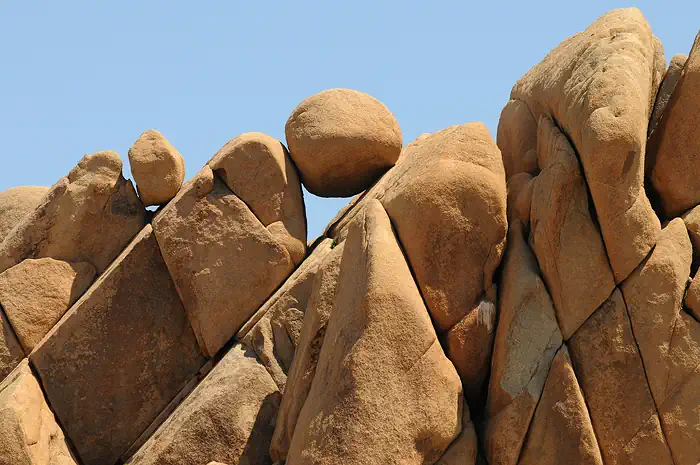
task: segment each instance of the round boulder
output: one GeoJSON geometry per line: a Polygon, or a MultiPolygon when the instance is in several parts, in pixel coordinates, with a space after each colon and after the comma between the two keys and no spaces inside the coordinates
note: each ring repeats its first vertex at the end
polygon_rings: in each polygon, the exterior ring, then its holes
{"type": "Polygon", "coordinates": [[[30,186],[18,186],[0,192],[0,243],[2,243],[5,237],[15,226],[25,216],[35,209],[48,191],[48,187],[30,186]]]}
{"type": "Polygon", "coordinates": [[[365,190],[395,164],[401,152],[402,138],[399,124],[389,110],[380,102],[368,94],[348,89],[330,89],[309,97],[296,107],[286,123],[285,134],[291,156],[299,171],[302,182],[309,192],[322,197],[349,197],[365,190]]]}
{"type": "Polygon", "coordinates": [[[138,193],[144,205],[162,205],[174,198],[182,185],[185,175],[185,169],[184,160],[180,153],[173,147],[161,133],[156,130],[146,130],[129,150],[128,154],[132,173],[137,186],[138,193]]]}

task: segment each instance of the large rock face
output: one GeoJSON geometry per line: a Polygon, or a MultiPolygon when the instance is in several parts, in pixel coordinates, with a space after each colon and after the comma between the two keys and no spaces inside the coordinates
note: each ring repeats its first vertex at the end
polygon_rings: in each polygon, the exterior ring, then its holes
{"type": "Polygon", "coordinates": [[[334,303],[312,385],[298,419],[287,458],[287,464],[332,464],[342,457],[345,464],[434,463],[461,431],[462,409],[461,386],[457,373],[442,351],[429,317],[394,235],[387,214],[377,201],[365,208],[362,220],[353,225],[344,248],[342,267],[334,303]]]}
{"type": "Polygon", "coordinates": [[[70,307],[87,289],[94,279],[96,269],[88,262],[70,263],[48,258],[41,259],[28,259],[0,274],[0,303],[26,353],[29,354],[38,343],[59,320],[70,307]]]}
{"type": "Polygon", "coordinates": [[[77,465],[78,463],[73,456],[63,434],[43,396],[40,385],[34,377],[26,359],[0,384],[0,465],[77,465]]]}
{"type": "Polygon", "coordinates": [[[115,152],[100,152],[84,156],[73,170],[51,187],[39,206],[16,226],[0,245],[0,273],[28,258],[52,258],[73,262],[89,262],[101,274],[116,256],[142,228],[145,222],[145,211],[131,183],[122,177],[122,161],[115,152]]]}
{"type": "Polygon", "coordinates": [[[137,187],[140,198],[145,205],[156,205],[165,204],[175,196],[182,185],[185,177],[185,164],[182,156],[158,130],[146,130],[129,150],[128,154],[130,165],[137,187]]]}
{"type": "Polygon", "coordinates": [[[202,365],[204,360],[199,351],[193,333],[159,250],[151,227],[147,226],[51,331],[29,357],[37,370],[50,402],[84,464],[100,465],[115,462],[141,434],[202,365]]]}
{"type": "Polygon", "coordinates": [[[10,188],[0,192],[0,244],[8,234],[23,218],[34,210],[41,202],[48,191],[48,187],[32,186],[22,186],[18,187],[10,188]]]}
{"type": "Polygon", "coordinates": [[[205,166],[156,217],[153,226],[165,261],[172,276],[202,350],[207,356],[213,356],[223,347],[293,270],[294,264],[288,251],[263,225],[242,200],[237,197],[209,167],[205,166]]]}
{"type": "Polygon", "coordinates": [[[700,112],[698,108],[700,101],[700,40],[699,34],[686,61],[671,95],[650,141],[650,178],[652,186],[659,197],[660,205],[667,216],[672,217],[677,216],[700,203],[700,184],[697,179],[700,174],[697,168],[700,155],[700,137],[697,133],[696,129],[700,123],[700,112]]]}
{"type": "Polygon", "coordinates": [[[402,141],[400,128],[395,118],[383,104],[368,94],[348,89],[330,89],[311,96],[297,106],[287,121],[285,128],[286,139],[293,159],[299,169],[304,185],[311,193],[324,197],[349,197],[367,188],[397,162],[401,151],[402,141]]]}
{"type": "Polygon", "coordinates": [[[139,451],[127,462],[131,465],[161,465],[206,464],[215,459],[229,464],[252,465],[271,465],[268,450],[281,395],[272,379],[250,350],[241,345],[235,345],[139,451]]]}
{"type": "Polygon", "coordinates": [[[550,115],[567,135],[580,159],[613,271],[617,282],[624,280],[646,256],[655,243],[660,230],[660,224],[643,189],[645,148],[651,101],[658,90],[652,85],[655,66],[656,50],[649,25],[637,9],[612,10],[597,20],[583,32],[564,41],[516,83],[511,93],[511,102],[506,108],[525,105],[519,112],[504,111],[504,115],[519,114],[500,119],[499,142],[501,133],[510,132],[509,140],[519,139],[523,141],[513,153],[513,144],[501,146],[506,160],[525,157],[520,145],[533,146],[534,129],[541,114],[550,115]]]}

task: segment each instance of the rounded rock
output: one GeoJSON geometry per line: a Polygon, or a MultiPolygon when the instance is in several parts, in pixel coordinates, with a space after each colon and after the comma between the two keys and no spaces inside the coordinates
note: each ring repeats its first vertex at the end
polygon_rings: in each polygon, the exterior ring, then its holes
{"type": "Polygon", "coordinates": [[[289,118],[284,129],[290,154],[298,169],[304,186],[313,194],[323,197],[349,197],[365,190],[395,164],[401,152],[402,144],[401,130],[395,118],[383,104],[368,94],[348,89],[330,89],[311,96],[298,105],[289,118]]]}
{"type": "Polygon", "coordinates": [[[0,243],[2,243],[4,238],[15,226],[25,216],[35,209],[40,203],[49,189],[48,187],[32,186],[18,186],[0,192],[0,243]]]}
{"type": "Polygon", "coordinates": [[[185,169],[184,160],[180,153],[173,147],[161,133],[156,130],[146,130],[129,150],[128,155],[133,176],[136,183],[139,195],[144,205],[162,205],[174,198],[182,185],[185,175],[185,169]]]}

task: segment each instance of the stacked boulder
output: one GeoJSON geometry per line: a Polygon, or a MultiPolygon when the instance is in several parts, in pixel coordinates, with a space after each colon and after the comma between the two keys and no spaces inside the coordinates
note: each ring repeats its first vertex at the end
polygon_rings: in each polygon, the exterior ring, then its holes
{"type": "Polygon", "coordinates": [[[52,188],[13,188],[0,195],[0,464],[132,465],[203,464],[438,464],[442,465],[613,464],[694,465],[700,462],[700,189],[695,167],[700,149],[695,123],[700,121],[700,35],[688,56],[677,55],[667,70],[663,48],[638,9],[613,10],[554,49],[516,83],[500,117],[496,143],[482,123],[468,123],[425,134],[403,147],[400,126],[386,107],[370,95],[347,89],[329,89],[306,99],[292,113],[285,127],[287,145],[262,133],[245,133],[229,141],[185,184],[183,156],[156,130],[144,132],[128,153],[137,188],[123,178],[121,160],[113,151],[88,155],[52,188]],[[319,196],[355,196],[318,238],[308,244],[302,185],[319,196]],[[150,214],[143,206],[161,206],[150,214]]]}

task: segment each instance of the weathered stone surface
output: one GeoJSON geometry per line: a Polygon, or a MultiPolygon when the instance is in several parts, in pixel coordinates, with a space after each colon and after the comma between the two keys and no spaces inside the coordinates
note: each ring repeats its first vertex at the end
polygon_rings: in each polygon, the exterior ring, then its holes
{"type": "Polygon", "coordinates": [[[690,210],[682,217],[687,229],[693,248],[696,261],[700,255],[700,205],[690,210]]]}
{"type": "Polygon", "coordinates": [[[368,94],[348,89],[330,89],[311,96],[297,106],[286,123],[285,135],[292,158],[298,168],[305,187],[313,194],[324,197],[349,197],[366,189],[397,162],[402,148],[401,130],[395,118],[383,104],[368,94]]]}
{"type": "MultiPolygon", "coordinates": [[[[646,256],[655,243],[661,226],[644,191],[644,159],[651,100],[657,91],[652,86],[655,69],[655,48],[650,27],[638,9],[614,10],[602,16],[583,32],[565,40],[516,83],[511,93],[511,99],[524,102],[534,118],[525,123],[510,117],[498,125],[510,133],[510,140],[532,140],[531,127],[544,114],[550,115],[569,138],[580,159],[590,191],[616,282],[624,280],[646,256]]],[[[509,152],[508,146],[501,146],[502,151],[509,152]]],[[[521,114],[528,115],[523,108],[521,114]]]]}
{"type": "Polygon", "coordinates": [[[520,221],[525,230],[529,230],[532,203],[532,199],[534,187],[534,180],[533,176],[525,172],[521,172],[508,179],[507,186],[507,215],[510,222],[516,219],[520,221]]]}
{"type": "Polygon", "coordinates": [[[145,205],[158,205],[165,204],[175,196],[182,185],[185,177],[185,164],[182,156],[159,131],[154,129],[143,132],[139,138],[129,150],[128,154],[131,170],[135,180],[140,198],[145,205]]]}
{"type": "Polygon", "coordinates": [[[0,309],[0,381],[6,377],[21,361],[25,355],[21,345],[18,340],[4,312],[0,309]]]}
{"type": "Polygon", "coordinates": [[[509,181],[512,177],[523,172],[534,175],[531,171],[532,166],[527,160],[532,157],[528,155],[534,152],[536,162],[537,136],[538,120],[535,119],[526,102],[515,99],[509,101],[502,110],[499,120],[497,132],[497,144],[501,151],[506,175],[509,181]]]}
{"type": "Polygon", "coordinates": [[[658,416],[645,374],[644,368],[632,330],[622,293],[616,289],[607,302],[590,317],[569,341],[569,348],[574,367],[588,407],[604,461],[606,465],[622,464],[649,465],[674,464],[660,426],[658,416]]]}
{"type": "Polygon", "coordinates": [[[566,346],[562,346],[557,353],[551,365],[540,401],[535,412],[518,465],[558,465],[563,463],[580,464],[603,465],[603,461],[583,396],[580,390],[566,346]]]}
{"type": "Polygon", "coordinates": [[[115,462],[151,423],[159,413],[199,369],[204,362],[183,308],[159,251],[151,227],[147,226],[48,334],[29,357],[39,374],[51,405],[85,465],[98,465],[115,462]]]}
{"type": "Polygon", "coordinates": [[[539,274],[536,261],[523,236],[522,224],[516,221],[510,225],[508,236],[508,248],[505,255],[499,295],[499,317],[495,338],[486,410],[486,421],[483,439],[487,462],[508,465],[516,464],[534,411],[543,390],[551,362],[562,343],[562,336],[557,324],[554,307],[539,274]]]}
{"type": "Polygon", "coordinates": [[[483,298],[475,308],[468,313],[445,334],[446,354],[454,365],[462,381],[463,389],[468,405],[478,409],[485,403],[484,386],[491,364],[491,357],[496,328],[496,307],[495,303],[483,298]]]}
{"type": "Polygon", "coordinates": [[[0,465],[74,465],[78,463],[72,455],[62,432],[44,398],[39,384],[33,375],[25,359],[0,385],[0,465]]]}
{"type": "Polygon", "coordinates": [[[304,259],[306,252],[306,217],[301,186],[296,169],[282,143],[271,137],[261,133],[245,133],[233,139],[223,146],[207,164],[219,176],[233,193],[246,204],[277,241],[286,247],[296,266],[304,259]]]}
{"type": "Polygon", "coordinates": [[[39,206],[16,226],[0,245],[0,273],[28,258],[53,258],[71,262],[89,261],[101,274],[145,224],[145,211],[130,181],[126,181],[122,175],[122,162],[117,153],[106,151],[84,156],[73,170],[51,187],[39,206]]]}
{"type": "Polygon", "coordinates": [[[476,464],[478,446],[477,436],[474,426],[471,421],[469,410],[465,405],[462,416],[462,430],[457,438],[453,441],[445,452],[436,463],[436,465],[472,465],[476,464]]]}
{"type": "Polygon", "coordinates": [[[33,211],[39,205],[49,189],[42,186],[20,186],[7,189],[0,193],[0,244],[13,228],[26,216],[33,211]]]}
{"type": "Polygon", "coordinates": [[[531,214],[531,236],[538,262],[557,313],[557,317],[564,339],[568,340],[587,318],[608,298],[615,286],[615,282],[600,232],[589,211],[588,190],[576,156],[567,139],[547,116],[542,116],[539,122],[537,150],[542,171],[534,180],[531,214]]]}
{"type": "Polygon", "coordinates": [[[649,127],[648,131],[650,135],[654,132],[661,118],[679,80],[686,61],[688,57],[684,54],[678,54],[673,56],[666,71],[659,89],[653,111],[650,118],[649,127]]]}
{"type": "Polygon", "coordinates": [[[314,280],[295,354],[291,364],[271,444],[270,453],[273,460],[282,460],[286,458],[300,412],[307,398],[316,370],[319,354],[323,343],[328,321],[333,307],[344,248],[343,242],[325,254],[322,262],[319,267],[314,280]]]}
{"type": "Polygon", "coordinates": [[[206,165],[195,177],[186,183],[175,198],[154,218],[153,227],[165,261],[172,276],[202,351],[209,356],[215,355],[267,299],[293,270],[294,264],[284,245],[279,243],[248,208],[206,165]]]}
{"type": "Polygon", "coordinates": [[[345,464],[430,464],[435,463],[461,431],[462,407],[461,385],[456,371],[443,353],[418,290],[391,228],[389,219],[379,202],[373,202],[363,212],[364,220],[354,223],[345,244],[334,307],[330,317],[311,390],[297,422],[286,464],[291,465],[305,463],[332,464],[342,457],[345,464]]]}
{"type": "Polygon", "coordinates": [[[15,332],[27,356],[70,307],[87,289],[95,277],[95,269],[90,263],[84,262],[72,263],[46,258],[40,259],[28,259],[0,274],[0,303],[15,332]]]}
{"type": "Polygon", "coordinates": [[[683,385],[669,396],[659,410],[664,432],[673,455],[675,465],[695,465],[700,462],[700,408],[698,408],[698,399],[700,399],[700,365],[689,378],[685,381],[683,385]]]}
{"type": "Polygon", "coordinates": [[[205,464],[212,460],[219,460],[238,465],[266,465],[271,463],[268,452],[280,398],[280,394],[273,380],[256,358],[254,353],[243,345],[237,344],[231,349],[159,429],[127,463],[131,465],[162,465],[205,464]]]}
{"type": "Polygon", "coordinates": [[[657,408],[661,406],[669,395],[675,391],[700,364],[700,323],[689,318],[683,319],[682,308],[686,285],[689,277],[692,254],[691,244],[684,223],[680,218],[676,218],[663,229],[656,246],[648,258],[622,285],[622,291],[629,313],[635,337],[640,350],[651,392],[656,402],[657,408]]]}
{"type": "Polygon", "coordinates": [[[501,260],[507,231],[505,177],[499,151],[483,125],[463,125],[451,131],[442,131],[428,137],[414,149],[413,158],[431,161],[428,165],[408,173],[382,197],[382,202],[391,219],[436,327],[444,332],[455,324],[474,307],[485,290],[491,287],[493,275],[501,260]]]}
{"type": "Polygon", "coordinates": [[[665,215],[671,218],[679,215],[700,203],[700,171],[697,167],[700,156],[700,136],[696,130],[700,122],[700,33],[698,35],[678,79],[677,83],[654,132],[649,140],[649,164],[651,185],[659,198],[660,205],[665,215]]]}
{"type": "Polygon", "coordinates": [[[317,245],[309,257],[304,261],[275,293],[238,332],[237,339],[253,349],[274,380],[281,392],[284,392],[287,378],[300,339],[307,306],[312,294],[313,283],[325,256],[331,251],[332,240],[326,239],[317,245]]]}

